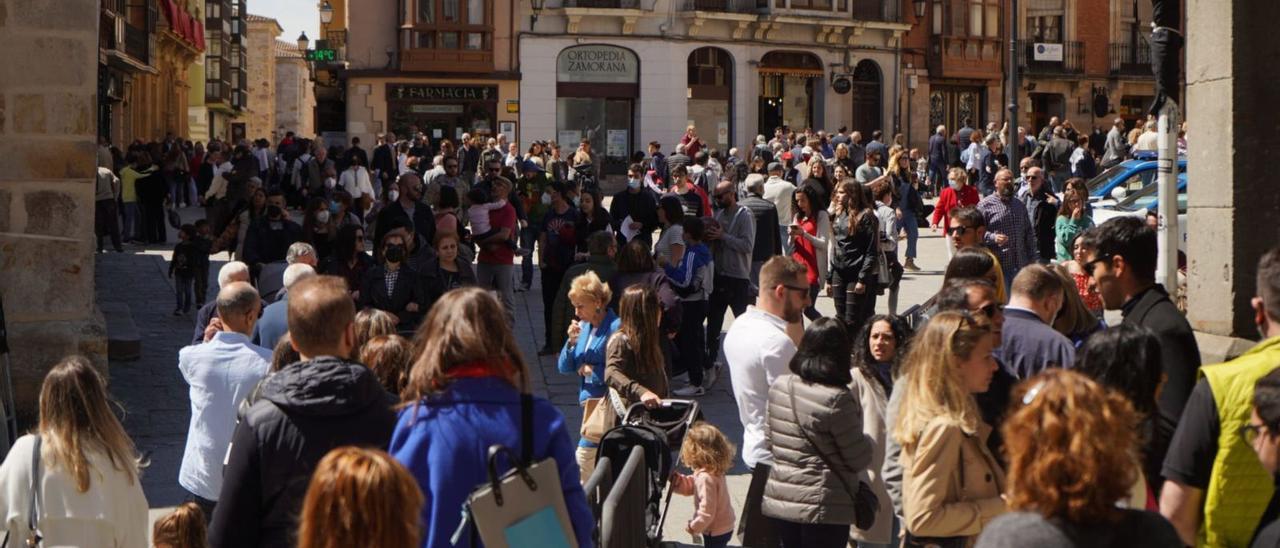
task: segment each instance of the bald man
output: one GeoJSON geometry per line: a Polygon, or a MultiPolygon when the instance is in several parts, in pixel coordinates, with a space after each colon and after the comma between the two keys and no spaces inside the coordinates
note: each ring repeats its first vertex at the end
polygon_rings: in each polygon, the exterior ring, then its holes
{"type": "Polygon", "coordinates": [[[191,405],[191,418],[178,482],[190,495],[189,499],[200,505],[207,515],[212,515],[222,486],[222,464],[230,443],[235,425],[237,407],[267,373],[271,357],[270,351],[253,344],[250,340],[261,309],[261,301],[256,290],[245,281],[235,281],[223,285],[215,301],[223,329],[214,334],[207,343],[188,346],[179,352],[179,368],[188,386],[191,405]]]}

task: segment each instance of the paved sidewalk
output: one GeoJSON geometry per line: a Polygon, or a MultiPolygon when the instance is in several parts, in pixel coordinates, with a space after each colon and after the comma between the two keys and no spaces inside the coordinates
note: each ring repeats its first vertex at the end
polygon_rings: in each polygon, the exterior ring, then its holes
{"type": "MultiPolygon", "coordinates": [[[[177,352],[190,341],[195,314],[173,317],[174,289],[167,277],[167,260],[175,238],[171,233],[169,245],[148,248],[130,247],[125,254],[98,254],[96,283],[98,300],[128,303],[142,338],[142,359],[133,362],[110,362],[110,391],[123,408],[125,427],[141,451],[149,456],[151,464],[143,473],[142,483],[156,518],[184,500],[186,495],[176,481],[190,416],[187,387],[176,367],[177,352]]],[[[558,374],[554,356],[537,357],[543,339],[542,306],[538,275],[530,291],[516,294],[515,336],[530,370],[533,392],[545,396],[561,410],[575,440],[582,412],[577,403],[577,381],[574,376],[558,374]]],[[[929,298],[937,289],[947,259],[943,239],[925,229],[920,236],[918,263],[925,271],[904,278],[898,311],[929,298]]],[[[706,419],[721,428],[735,444],[740,444],[742,432],[727,372],[700,401],[706,419]]],[[[667,540],[688,543],[691,537],[682,530],[692,513],[692,498],[675,497],[672,502],[664,533],[667,540]]],[[[750,476],[738,458],[730,474],[729,485],[735,511],[742,509],[750,476]]],[[[212,257],[209,293],[216,293],[216,271],[228,257],[222,254],[212,257]]],[[[820,296],[816,307],[828,316],[834,312],[831,298],[820,296]]],[[[200,213],[192,209],[182,211],[184,219],[193,220],[200,213]]],[[[888,311],[885,297],[879,298],[877,310],[888,311]]],[[[675,387],[684,385],[683,377],[672,382],[675,387]]],[[[731,312],[724,325],[727,330],[732,323],[731,312]]]]}

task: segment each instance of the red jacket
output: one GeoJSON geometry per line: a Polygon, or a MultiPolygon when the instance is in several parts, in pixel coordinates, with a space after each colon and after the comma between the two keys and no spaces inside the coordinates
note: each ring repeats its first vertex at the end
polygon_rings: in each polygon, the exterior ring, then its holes
{"type": "Polygon", "coordinates": [[[956,191],[949,186],[942,191],[934,208],[932,219],[932,224],[937,225],[941,219],[944,232],[949,230],[950,224],[949,214],[951,210],[961,207],[977,205],[979,199],[979,195],[974,185],[965,185],[959,192],[958,198],[956,191]]]}

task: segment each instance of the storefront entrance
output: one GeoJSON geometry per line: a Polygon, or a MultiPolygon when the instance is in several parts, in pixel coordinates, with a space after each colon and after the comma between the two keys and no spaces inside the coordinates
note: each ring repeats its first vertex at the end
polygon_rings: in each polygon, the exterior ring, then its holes
{"type": "Polygon", "coordinates": [[[598,44],[568,47],[559,54],[557,62],[557,130],[555,138],[562,148],[562,156],[569,157],[583,138],[589,140],[593,152],[604,162],[600,172],[605,175],[626,175],[629,153],[634,149],[634,104],[639,95],[638,76],[639,61],[634,52],[620,47],[598,44]]]}
{"type": "Polygon", "coordinates": [[[704,47],[693,51],[688,58],[688,98],[687,103],[688,123],[695,126],[701,139],[713,147],[725,151],[729,150],[732,131],[733,64],[730,55],[722,48],[704,47]]]}
{"type": "Polygon", "coordinates": [[[885,129],[882,124],[882,85],[881,72],[875,61],[863,60],[856,65],[852,79],[853,124],[852,129],[860,131],[866,136],[870,136],[872,131],[885,129]]]}
{"type": "Polygon", "coordinates": [[[442,139],[458,140],[464,132],[474,135],[489,136],[494,135],[498,93],[496,86],[443,85],[421,84],[387,84],[388,113],[390,130],[398,135],[407,135],[410,126],[416,126],[427,135],[433,144],[442,139]]]}
{"type": "Polygon", "coordinates": [[[982,114],[986,112],[985,95],[985,87],[979,86],[958,86],[936,85],[930,89],[929,112],[929,124],[930,132],[939,125],[944,125],[951,135],[961,127],[962,121],[966,118],[973,120],[975,128],[980,127],[985,127],[985,118],[982,114]]]}
{"type": "Polygon", "coordinates": [[[816,101],[815,94],[818,87],[815,83],[821,81],[823,74],[821,62],[816,56],[803,52],[774,51],[767,53],[761,60],[758,68],[761,81],[761,89],[759,101],[758,132],[762,134],[772,134],[774,128],[785,126],[798,131],[811,127],[815,116],[814,108],[816,101]]]}
{"type": "Polygon", "coordinates": [[[1060,120],[1065,118],[1065,101],[1062,94],[1042,93],[1030,93],[1031,111],[1029,115],[1031,126],[1028,130],[1028,135],[1038,135],[1041,129],[1047,125],[1052,117],[1058,116],[1060,120]]]}

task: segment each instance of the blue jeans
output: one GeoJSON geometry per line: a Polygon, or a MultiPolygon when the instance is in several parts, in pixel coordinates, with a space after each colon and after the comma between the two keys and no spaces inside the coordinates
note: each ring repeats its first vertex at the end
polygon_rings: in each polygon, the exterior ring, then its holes
{"type": "Polygon", "coordinates": [[[175,310],[180,310],[185,313],[191,310],[194,299],[194,277],[190,275],[177,274],[174,278],[175,282],[176,304],[175,310]]]}
{"type": "Polygon", "coordinates": [[[139,207],[137,202],[123,202],[123,207],[122,211],[123,219],[123,232],[122,239],[126,242],[141,238],[141,233],[140,220],[138,215],[139,207]]]}
{"type": "Polygon", "coordinates": [[[906,259],[913,259],[917,256],[916,251],[917,242],[919,235],[919,228],[917,218],[912,214],[904,213],[903,217],[901,221],[907,235],[907,241],[905,255],[906,259]]]}
{"type": "Polygon", "coordinates": [[[520,229],[519,234],[520,248],[530,251],[529,255],[522,258],[521,269],[521,284],[525,286],[531,285],[533,274],[533,256],[532,252],[539,237],[539,231],[533,225],[520,229]]]}

